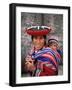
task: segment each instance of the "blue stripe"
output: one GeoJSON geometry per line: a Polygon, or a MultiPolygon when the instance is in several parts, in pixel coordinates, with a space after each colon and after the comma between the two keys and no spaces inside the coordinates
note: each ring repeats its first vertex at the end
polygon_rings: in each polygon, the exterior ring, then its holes
{"type": "Polygon", "coordinates": [[[41,55],[49,52],[49,53],[54,54],[52,50],[45,50],[47,51],[43,50],[45,51],[40,51],[36,53],[35,52],[31,55],[35,55],[35,59],[36,58],[41,55]]]}

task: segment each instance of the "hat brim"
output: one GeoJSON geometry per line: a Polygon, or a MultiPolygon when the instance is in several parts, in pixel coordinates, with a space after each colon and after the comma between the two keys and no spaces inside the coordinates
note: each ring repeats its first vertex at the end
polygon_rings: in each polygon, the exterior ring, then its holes
{"type": "Polygon", "coordinates": [[[28,29],[27,31],[26,29],[27,34],[35,36],[40,35],[46,35],[52,30],[50,29],[37,30],[28,29]]]}

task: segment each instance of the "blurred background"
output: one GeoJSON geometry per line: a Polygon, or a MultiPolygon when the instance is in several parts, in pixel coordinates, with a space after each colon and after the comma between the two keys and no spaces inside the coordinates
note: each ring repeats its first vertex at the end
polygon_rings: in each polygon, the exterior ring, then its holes
{"type": "MultiPolygon", "coordinates": [[[[24,67],[25,58],[30,50],[32,45],[31,40],[31,38],[25,31],[28,27],[33,26],[37,26],[35,25],[40,26],[46,26],[51,27],[52,31],[50,33],[47,37],[47,42],[48,40],[48,38],[53,35],[53,36],[57,36],[58,38],[59,44],[62,49],[63,49],[63,15],[61,14],[53,14],[43,13],[45,14],[41,13],[33,13],[21,12],[21,65],[22,63],[21,68],[21,72],[22,74],[20,75],[24,76],[28,76],[28,75],[24,67]]],[[[63,73],[63,71],[62,64],[59,68],[59,75],[62,75],[63,73]]]]}

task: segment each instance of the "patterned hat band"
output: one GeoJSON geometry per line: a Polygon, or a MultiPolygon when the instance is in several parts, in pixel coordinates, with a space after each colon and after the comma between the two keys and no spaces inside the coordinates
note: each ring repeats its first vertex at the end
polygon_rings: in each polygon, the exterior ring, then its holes
{"type": "Polygon", "coordinates": [[[54,39],[50,39],[49,38],[48,43],[52,43],[53,42],[58,44],[59,43],[58,40],[54,39]]]}
{"type": "Polygon", "coordinates": [[[51,28],[46,26],[34,26],[27,28],[26,32],[30,35],[47,35],[51,30],[51,28]]]}

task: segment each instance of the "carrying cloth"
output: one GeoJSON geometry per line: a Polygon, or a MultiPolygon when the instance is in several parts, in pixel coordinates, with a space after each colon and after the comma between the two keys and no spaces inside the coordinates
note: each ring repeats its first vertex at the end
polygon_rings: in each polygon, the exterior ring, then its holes
{"type": "MultiPolygon", "coordinates": [[[[58,60],[60,60],[60,56],[59,58],[57,55],[51,48],[47,47],[48,48],[44,48],[40,50],[37,52],[33,52],[32,55],[32,59],[33,59],[38,62],[37,68],[38,70],[40,66],[42,68],[45,69],[43,70],[47,72],[45,72],[43,73],[43,72],[41,72],[41,71],[41,69],[39,73],[38,71],[39,74],[36,74],[39,75],[40,73],[41,76],[41,73],[42,73],[43,76],[44,73],[46,73],[47,75],[48,72],[48,76],[49,75],[52,75],[50,74],[51,70],[53,69],[47,67],[50,66],[48,64],[48,63],[52,65],[55,69],[55,71],[58,72],[58,60]],[[49,74],[48,71],[50,71],[49,74]],[[40,63],[40,64],[39,65],[39,63],[40,63]],[[48,65],[49,66],[47,66],[47,65],[48,65]],[[48,70],[46,70],[46,69],[47,69],[48,70]]],[[[53,72],[53,74],[54,74],[54,73],[53,72]]],[[[57,74],[58,73],[56,73],[56,74],[57,74]]]]}

